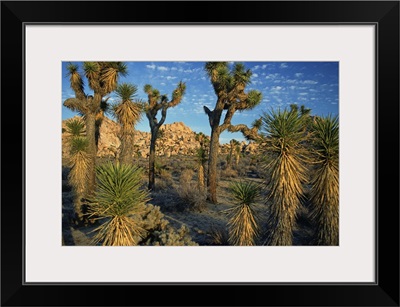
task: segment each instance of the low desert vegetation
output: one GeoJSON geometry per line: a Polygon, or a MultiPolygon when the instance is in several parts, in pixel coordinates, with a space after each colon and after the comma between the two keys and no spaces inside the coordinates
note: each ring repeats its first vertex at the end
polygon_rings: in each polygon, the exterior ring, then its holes
{"type": "Polygon", "coordinates": [[[197,132],[194,137],[197,147],[193,146],[187,154],[176,153],[172,155],[162,147],[165,135],[161,127],[165,121],[168,109],[180,104],[186,92],[186,84],[179,81],[169,97],[147,83],[143,88],[147,101],[137,100],[138,86],[119,82],[119,77],[127,74],[127,65],[121,62],[84,62],[81,68],[71,64],[68,68],[70,84],[76,96],[63,101],[65,106],[80,113],[81,117],[67,120],[62,131],[68,157],[63,159],[62,185],[63,189],[63,245],[137,246],[143,245],[194,246],[198,245],[241,246],[267,245],[272,246],[303,245],[339,245],[339,121],[337,117],[311,116],[311,110],[302,106],[292,105],[288,108],[266,110],[251,126],[231,123],[236,111],[245,112],[257,106],[262,98],[260,91],[246,90],[251,81],[252,72],[239,63],[229,66],[227,62],[207,62],[204,69],[215,92],[215,110],[204,107],[204,118],[210,122],[210,136],[197,132]],[[121,145],[106,157],[97,157],[97,141],[101,137],[99,129],[107,112],[112,113],[119,128],[117,137],[121,145]],[[141,155],[133,134],[141,117],[147,118],[150,128],[149,155],[141,155]],[[246,151],[243,144],[232,138],[223,153],[218,139],[223,131],[242,133],[255,150],[246,151]],[[118,99],[109,105],[107,96],[114,91],[118,99]],[[94,93],[84,92],[84,81],[94,93]],[[156,155],[158,147],[165,153],[156,155]]]}

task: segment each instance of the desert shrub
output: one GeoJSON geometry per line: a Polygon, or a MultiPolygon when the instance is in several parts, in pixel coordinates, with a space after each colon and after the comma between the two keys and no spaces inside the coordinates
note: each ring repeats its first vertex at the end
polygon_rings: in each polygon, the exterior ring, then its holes
{"type": "Polygon", "coordinates": [[[175,230],[164,217],[164,214],[160,210],[159,206],[154,206],[150,204],[146,204],[144,210],[140,216],[136,216],[136,220],[138,224],[145,232],[145,234],[139,243],[141,245],[154,245],[158,246],[162,245],[171,246],[199,245],[192,240],[189,234],[189,229],[183,225],[180,230],[175,230]]]}
{"type": "Polygon", "coordinates": [[[157,188],[161,190],[170,189],[172,186],[174,182],[173,179],[171,172],[170,172],[165,169],[161,169],[159,175],[158,181],[157,184],[157,188]]]}
{"type": "Polygon", "coordinates": [[[198,244],[192,240],[189,234],[189,230],[186,226],[182,225],[180,229],[176,230],[172,227],[167,226],[164,230],[158,231],[154,231],[152,234],[152,239],[146,242],[146,245],[161,246],[197,246],[198,244]]]}
{"type": "Polygon", "coordinates": [[[194,171],[186,169],[182,173],[180,177],[180,183],[177,189],[178,194],[180,197],[183,204],[187,209],[192,210],[201,211],[205,209],[206,205],[206,193],[204,189],[200,189],[197,183],[193,181],[194,171]]]}
{"type": "Polygon", "coordinates": [[[234,178],[238,177],[238,173],[237,170],[236,170],[232,168],[227,168],[222,170],[221,171],[221,178],[234,178]]]}

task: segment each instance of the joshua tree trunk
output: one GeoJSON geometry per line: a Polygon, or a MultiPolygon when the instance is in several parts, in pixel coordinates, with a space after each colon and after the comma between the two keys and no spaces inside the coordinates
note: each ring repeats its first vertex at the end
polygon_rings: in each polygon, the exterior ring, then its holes
{"type": "Polygon", "coordinates": [[[125,132],[121,137],[121,145],[120,158],[120,162],[124,164],[128,164],[132,163],[133,143],[133,134],[128,132],[125,132]]]}
{"type": "Polygon", "coordinates": [[[213,126],[212,130],[210,143],[209,156],[208,173],[207,180],[207,184],[209,192],[209,200],[216,205],[217,201],[217,195],[216,191],[217,187],[217,164],[218,160],[219,140],[220,135],[218,127],[214,128],[213,126]]]}
{"type": "Polygon", "coordinates": [[[95,123],[96,119],[96,113],[87,113],[86,116],[86,135],[88,142],[88,153],[90,157],[88,168],[89,177],[87,184],[87,195],[92,195],[94,191],[95,187],[95,169],[97,149],[96,142],[96,127],[95,123]]]}
{"type": "Polygon", "coordinates": [[[201,164],[199,165],[198,174],[199,190],[202,191],[204,191],[204,168],[203,164],[201,164]]]}
{"type": "Polygon", "coordinates": [[[153,190],[155,186],[155,147],[158,130],[157,128],[153,130],[152,129],[151,136],[150,146],[149,159],[149,181],[148,188],[149,190],[153,190]]]}

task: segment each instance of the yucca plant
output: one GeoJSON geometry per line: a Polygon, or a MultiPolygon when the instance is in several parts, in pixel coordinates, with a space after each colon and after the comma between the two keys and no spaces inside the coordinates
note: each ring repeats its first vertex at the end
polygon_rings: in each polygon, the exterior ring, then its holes
{"type": "Polygon", "coordinates": [[[86,197],[87,182],[89,178],[88,169],[91,161],[90,156],[87,152],[88,145],[88,141],[86,137],[78,136],[74,136],[70,141],[70,152],[69,163],[71,168],[68,176],[68,180],[73,189],[74,193],[74,207],[76,219],[79,223],[83,220],[82,199],[86,197]]]}
{"type": "Polygon", "coordinates": [[[66,132],[67,132],[69,137],[77,137],[85,135],[86,131],[85,126],[85,124],[82,119],[78,118],[71,118],[73,119],[69,119],[66,123],[66,128],[67,126],[66,132]]]}
{"type": "Polygon", "coordinates": [[[311,202],[313,207],[312,216],[316,222],[317,226],[316,241],[318,245],[339,245],[339,124],[337,116],[333,117],[329,116],[324,118],[317,117],[313,125],[313,129],[315,134],[314,143],[314,152],[316,159],[316,165],[315,174],[311,182],[311,202]]]}
{"type": "Polygon", "coordinates": [[[267,201],[270,201],[270,213],[269,222],[270,232],[266,244],[271,245],[292,245],[293,241],[293,231],[296,225],[296,218],[302,197],[304,192],[302,184],[306,182],[306,169],[305,164],[308,154],[304,144],[307,138],[307,134],[305,134],[305,117],[299,116],[298,112],[290,111],[286,110],[272,111],[268,114],[263,115],[264,150],[267,157],[265,165],[266,171],[270,174],[270,178],[267,187],[268,192],[267,201]]]}
{"type": "Polygon", "coordinates": [[[121,145],[120,150],[120,163],[131,163],[134,146],[134,128],[136,124],[141,118],[142,106],[140,103],[132,101],[137,93],[137,88],[135,85],[124,83],[119,85],[115,91],[120,100],[118,104],[113,105],[112,109],[115,116],[117,120],[121,127],[120,134],[121,145]]]}
{"type": "Polygon", "coordinates": [[[142,169],[132,165],[108,162],[96,168],[96,172],[97,186],[94,197],[90,200],[89,211],[90,217],[103,221],[97,228],[92,231],[96,233],[93,239],[93,244],[99,244],[111,246],[125,246],[136,245],[145,235],[145,230],[140,226],[135,218],[145,209],[145,204],[149,199],[149,191],[141,189],[142,169]]]}
{"type": "Polygon", "coordinates": [[[237,203],[234,207],[227,210],[229,217],[228,225],[229,229],[229,238],[228,240],[231,245],[246,246],[253,246],[259,230],[257,214],[253,207],[255,202],[260,194],[260,190],[259,185],[253,182],[243,182],[242,181],[231,184],[230,191],[237,203]]]}

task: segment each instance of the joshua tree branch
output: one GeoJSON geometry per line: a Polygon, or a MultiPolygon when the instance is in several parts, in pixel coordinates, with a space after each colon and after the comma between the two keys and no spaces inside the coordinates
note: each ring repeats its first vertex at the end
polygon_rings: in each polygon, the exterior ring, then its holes
{"type": "Polygon", "coordinates": [[[230,125],[231,127],[231,120],[236,110],[235,106],[233,105],[231,105],[228,110],[225,116],[223,124],[219,127],[221,127],[221,131],[227,130],[230,125]]]}
{"type": "Polygon", "coordinates": [[[250,128],[243,124],[239,124],[237,125],[229,125],[227,129],[228,129],[229,132],[240,132],[244,135],[246,139],[251,140],[260,140],[261,138],[262,137],[258,134],[258,130],[256,127],[250,128]]]}
{"type": "Polygon", "coordinates": [[[85,113],[87,109],[85,100],[83,100],[76,98],[69,98],[64,101],[64,105],[73,111],[77,111],[83,114],[85,113]]]}

